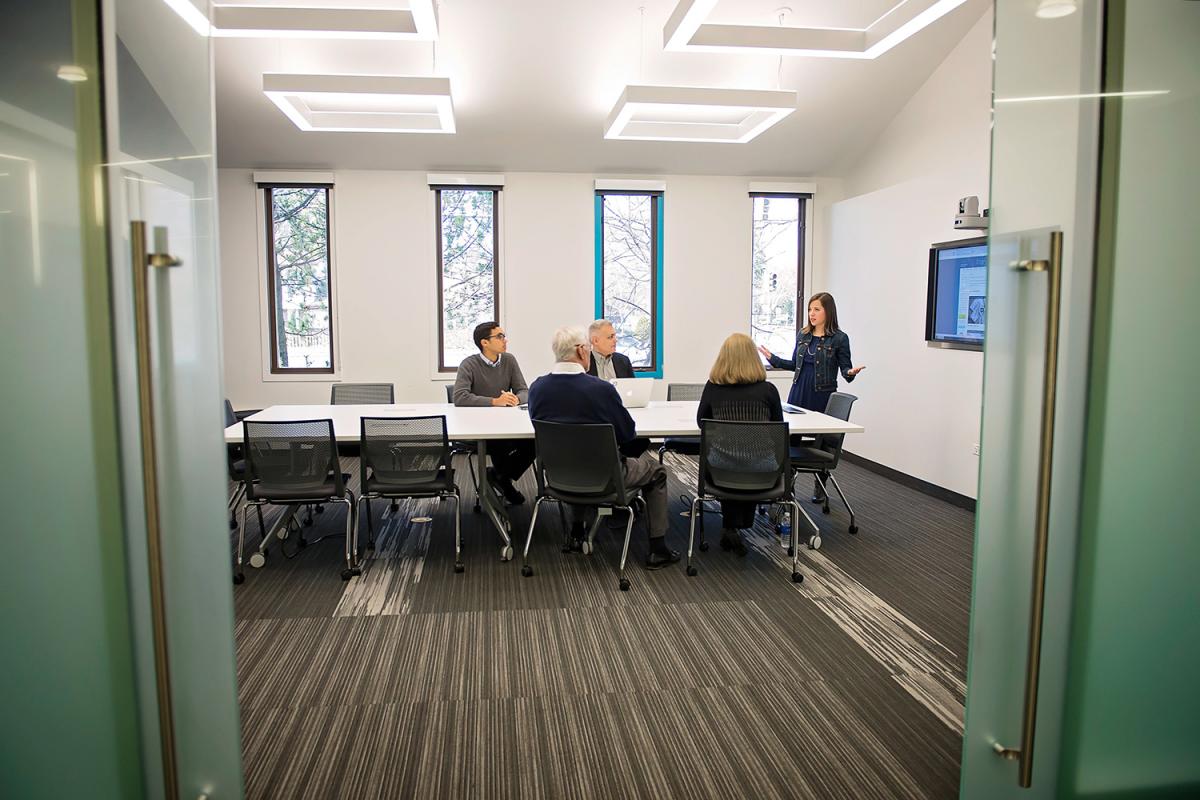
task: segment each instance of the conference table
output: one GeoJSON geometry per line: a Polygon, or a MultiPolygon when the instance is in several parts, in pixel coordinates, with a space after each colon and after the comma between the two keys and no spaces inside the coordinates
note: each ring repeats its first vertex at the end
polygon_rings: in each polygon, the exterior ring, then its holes
{"type": "MultiPolygon", "coordinates": [[[[335,438],[340,443],[351,444],[360,441],[361,417],[400,417],[445,416],[449,440],[475,442],[478,449],[477,469],[478,493],[481,506],[502,539],[501,559],[506,561],[512,558],[512,524],[505,505],[489,485],[486,468],[488,441],[534,438],[534,430],[527,410],[517,407],[458,407],[444,403],[415,404],[274,405],[247,417],[251,421],[332,420],[335,438]]],[[[697,401],[652,401],[646,407],[628,409],[639,437],[654,438],[700,436],[700,431],[696,418],[698,405],[697,401]]],[[[864,432],[863,426],[812,411],[799,413],[784,413],[792,434],[810,435],[864,432]]],[[[243,439],[242,423],[239,422],[225,429],[225,442],[232,444],[241,443],[243,439]]]]}

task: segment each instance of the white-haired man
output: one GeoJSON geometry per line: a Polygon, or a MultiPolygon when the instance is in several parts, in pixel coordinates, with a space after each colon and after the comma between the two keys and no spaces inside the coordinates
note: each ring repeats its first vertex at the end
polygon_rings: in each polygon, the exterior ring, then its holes
{"type": "Polygon", "coordinates": [[[614,326],[607,319],[597,319],[589,325],[588,336],[592,350],[591,363],[587,370],[588,374],[595,376],[607,381],[617,378],[633,378],[634,372],[630,359],[621,353],[616,352],[617,337],[614,326]]]}
{"type": "Polygon", "coordinates": [[[582,328],[564,327],[555,332],[552,342],[556,363],[550,374],[539,377],[529,389],[529,411],[531,419],[578,424],[612,424],[620,451],[626,488],[639,488],[646,505],[650,547],[646,562],[646,569],[659,569],[679,560],[680,554],[666,546],[665,537],[668,525],[667,504],[667,478],[663,466],[647,451],[648,441],[637,437],[633,420],[621,402],[619,394],[611,384],[587,374],[591,359],[591,345],[582,328]]]}

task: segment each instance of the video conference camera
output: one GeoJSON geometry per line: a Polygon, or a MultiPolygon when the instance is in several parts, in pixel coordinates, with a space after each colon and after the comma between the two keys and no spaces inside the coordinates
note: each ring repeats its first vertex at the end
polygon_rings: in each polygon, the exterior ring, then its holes
{"type": "Polygon", "coordinates": [[[958,210],[954,220],[954,228],[968,230],[987,230],[989,226],[988,208],[984,210],[982,216],[979,212],[979,201],[977,196],[970,196],[959,199],[958,210]]]}

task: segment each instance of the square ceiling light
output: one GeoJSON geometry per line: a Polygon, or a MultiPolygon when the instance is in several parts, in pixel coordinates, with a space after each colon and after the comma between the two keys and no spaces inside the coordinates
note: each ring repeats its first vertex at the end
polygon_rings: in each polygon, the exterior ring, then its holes
{"type": "Polygon", "coordinates": [[[796,91],[722,89],[710,88],[643,86],[632,85],[626,87],[609,116],[605,128],[605,139],[740,143],[748,142],[795,110],[797,99],[796,91]]]}
{"type": "Polygon", "coordinates": [[[313,75],[268,73],[263,75],[263,91],[298,128],[304,131],[416,133],[456,133],[449,78],[357,75],[313,75]]]}
{"type": "Polygon", "coordinates": [[[217,37],[403,40],[436,41],[438,37],[438,24],[434,0],[410,0],[407,8],[362,8],[322,7],[297,3],[304,7],[288,7],[277,5],[214,4],[211,21],[191,0],[163,0],[201,35],[217,37]]]}
{"type": "Polygon", "coordinates": [[[891,8],[864,28],[845,28],[716,24],[705,22],[719,0],[679,0],[663,31],[664,50],[710,52],[747,52],[799,56],[859,59],[875,59],[959,6],[967,0],[896,0],[891,8]]]}

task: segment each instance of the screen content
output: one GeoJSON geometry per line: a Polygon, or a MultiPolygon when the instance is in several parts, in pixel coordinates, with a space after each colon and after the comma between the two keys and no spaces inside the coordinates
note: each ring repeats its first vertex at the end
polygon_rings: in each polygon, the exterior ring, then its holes
{"type": "Polygon", "coordinates": [[[936,250],[935,280],[933,309],[929,309],[933,317],[932,339],[944,341],[961,341],[983,344],[986,314],[987,258],[987,244],[970,245],[936,250]]]}

